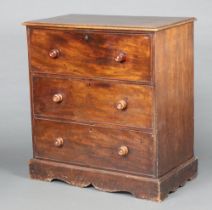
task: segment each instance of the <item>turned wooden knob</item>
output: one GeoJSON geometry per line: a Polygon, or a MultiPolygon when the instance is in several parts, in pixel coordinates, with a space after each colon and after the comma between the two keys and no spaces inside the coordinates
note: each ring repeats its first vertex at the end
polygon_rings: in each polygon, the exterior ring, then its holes
{"type": "Polygon", "coordinates": [[[117,54],[117,57],[115,59],[116,62],[121,62],[119,63],[124,62],[126,61],[126,53],[122,52],[120,52],[118,56],[117,54]]]}
{"type": "Polygon", "coordinates": [[[55,94],[52,98],[53,102],[58,103],[62,102],[63,98],[61,94],[55,94]]]}
{"type": "Polygon", "coordinates": [[[122,110],[126,109],[127,105],[127,101],[123,100],[121,100],[117,103],[116,107],[118,110],[122,110]]]}
{"type": "Polygon", "coordinates": [[[121,146],[118,151],[118,154],[121,156],[126,156],[127,155],[129,151],[127,146],[121,146]]]}
{"type": "Polygon", "coordinates": [[[64,138],[59,137],[57,138],[56,139],[54,143],[55,147],[62,147],[64,142],[63,139],[64,138]]]}
{"type": "Polygon", "coordinates": [[[60,52],[59,51],[58,49],[52,49],[51,51],[50,49],[49,56],[54,59],[59,57],[60,52]]]}

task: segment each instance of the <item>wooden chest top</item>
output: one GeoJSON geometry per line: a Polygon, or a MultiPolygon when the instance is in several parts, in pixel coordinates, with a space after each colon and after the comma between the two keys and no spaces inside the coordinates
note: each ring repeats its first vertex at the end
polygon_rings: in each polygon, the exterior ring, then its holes
{"type": "Polygon", "coordinates": [[[45,19],[38,20],[25,22],[24,25],[33,26],[42,26],[72,28],[80,28],[103,29],[118,29],[122,30],[125,29],[130,30],[153,31],[157,31],[168,28],[173,27],[177,25],[194,21],[195,17],[161,17],[131,16],[118,16],[96,15],[85,15],[71,14],[67,15],[61,16],[45,19]]]}

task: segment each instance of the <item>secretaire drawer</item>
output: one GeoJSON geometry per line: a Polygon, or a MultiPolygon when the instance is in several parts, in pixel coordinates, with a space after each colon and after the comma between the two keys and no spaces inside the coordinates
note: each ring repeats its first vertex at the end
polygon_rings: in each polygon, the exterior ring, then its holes
{"type": "Polygon", "coordinates": [[[29,40],[31,68],[34,71],[50,73],[69,74],[73,76],[77,76],[114,79],[137,81],[151,81],[151,36],[147,34],[134,34],[120,33],[98,32],[91,31],[86,30],[82,31],[65,31],[30,29],[30,36],[29,40]]]}
{"type": "Polygon", "coordinates": [[[153,173],[154,157],[154,152],[153,139],[151,135],[140,132],[96,127],[69,123],[65,123],[42,120],[34,120],[34,126],[35,156],[38,158],[44,158],[67,163],[71,163],[98,168],[115,170],[128,171],[131,173],[140,173],[151,174],[153,173]]]}
{"type": "Polygon", "coordinates": [[[123,126],[146,128],[152,128],[153,98],[153,88],[149,86],[144,86],[112,82],[103,82],[92,80],[80,80],[76,79],[44,77],[35,76],[32,80],[33,82],[33,98],[34,114],[49,117],[53,117],[82,122],[90,122],[111,123],[123,126]]]}

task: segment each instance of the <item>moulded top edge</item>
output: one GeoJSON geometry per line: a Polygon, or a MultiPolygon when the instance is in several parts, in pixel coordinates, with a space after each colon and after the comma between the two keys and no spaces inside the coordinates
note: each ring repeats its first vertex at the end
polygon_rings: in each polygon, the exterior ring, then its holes
{"type": "Polygon", "coordinates": [[[150,17],[144,16],[118,16],[96,15],[86,15],[73,14],[69,15],[59,16],[56,17],[45,19],[24,22],[23,25],[27,26],[42,27],[58,27],[63,28],[86,29],[103,29],[124,30],[150,31],[157,31],[172,27],[190,22],[197,20],[193,17],[164,17],[148,16],[150,17]]]}

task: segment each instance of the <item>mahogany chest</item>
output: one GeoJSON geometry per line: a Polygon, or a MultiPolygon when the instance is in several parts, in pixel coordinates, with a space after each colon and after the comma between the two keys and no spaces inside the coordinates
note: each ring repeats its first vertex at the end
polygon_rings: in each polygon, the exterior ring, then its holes
{"type": "Polygon", "coordinates": [[[111,192],[118,191],[127,191],[139,198],[144,198],[159,201],[164,199],[168,193],[175,190],[197,174],[197,160],[194,156],[193,147],[194,136],[193,77],[193,26],[194,18],[155,17],[100,16],[94,15],[68,15],[42,20],[26,22],[28,43],[31,99],[33,150],[33,157],[29,164],[31,178],[51,181],[57,178],[75,186],[85,187],[91,185],[98,189],[111,192]]]}

